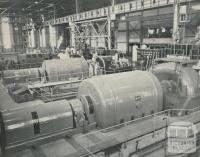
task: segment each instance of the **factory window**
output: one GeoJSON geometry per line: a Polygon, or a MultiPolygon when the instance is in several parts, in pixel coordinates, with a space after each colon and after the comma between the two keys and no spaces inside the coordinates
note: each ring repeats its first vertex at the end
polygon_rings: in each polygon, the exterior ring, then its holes
{"type": "Polygon", "coordinates": [[[86,99],[88,103],[89,107],[89,114],[93,114],[94,112],[94,106],[92,100],[90,96],[86,96],[86,99]]]}

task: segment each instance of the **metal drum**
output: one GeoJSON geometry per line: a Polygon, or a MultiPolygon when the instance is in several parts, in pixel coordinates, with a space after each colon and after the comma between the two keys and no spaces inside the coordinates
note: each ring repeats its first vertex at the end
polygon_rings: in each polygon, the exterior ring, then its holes
{"type": "Polygon", "coordinates": [[[179,94],[182,96],[195,96],[197,93],[197,88],[198,74],[190,67],[183,67],[174,63],[162,63],[164,64],[159,64],[153,67],[152,72],[160,81],[160,82],[172,80],[176,85],[177,83],[177,87],[179,87],[179,94]]]}
{"type": "Polygon", "coordinates": [[[68,59],[61,59],[45,60],[42,65],[42,68],[45,73],[47,81],[53,82],[60,81],[64,81],[72,79],[77,79],[88,78],[89,73],[89,69],[87,61],[83,58],[70,58],[68,59]]]}
{"type": "Polygon", "coordinates": [[[8,149],[11,147],[15,147],[16,145],[25,144],[23,143],[34,141],[34,139],[38,139],[43,137],[48,136],[50,137],[51,135],[59,133],[61,131],[72,129],[74,124],[73,123],[73,115],[71,107],[68,101],[64,100],[59,101],[47,103],[46,103],[15,109],[3,111],[1,113],[1,146],[3,150],[8,149]]]}
{"type": "MultiPolygon", "coordinates": [[[[79,98],[85,97],[88,103],[89,113],[93,113],[93,109],[94,110],[96,117],[97,122],[100,128],[104,128],[122,123],[126,121],[129,121],[139,117],[145,116],[162,110],[163,98],[163,94],[161,86],[158,80],[152,73],[148,72],[138,71],[133,72],[128,72],[109,75],[94,77],[90,79],[84,80],[80,85],[78,93],[79,98]]],[[[82,102],[86,104],[86,101],[82,102]]]]}
{"type": "Polygon", "coordinates": [[[3,71],[3,80],[5,84],[20,83],[26,83],[27,81],[36,82],[34,81],[39,81],[40,79],[39,71],[38,68],[30,68],[28,69],[11,70],[7,70],[3,71]]]}

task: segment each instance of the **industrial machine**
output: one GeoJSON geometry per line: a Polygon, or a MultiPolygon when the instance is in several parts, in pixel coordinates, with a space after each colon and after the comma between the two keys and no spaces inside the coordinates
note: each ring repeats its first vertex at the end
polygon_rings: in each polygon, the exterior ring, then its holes
{"type": "Polygon", "coordinates": [[[28,68],[30,69],[25,69],[13,70],[9,70],[3,71],[3,80],[4,84],[8,84],[21,83],[25,83],[29,80],[33,81],[31,82],[40,81],[41,77],[41,74],[39,68],[28,68]]]}
{"type": "Polygon", "coordinates": [[[98,128],[104,128],[129,121],[147,115],[149,115],[162,110],[162,101],[163,95],[161,85],[158,80],[151,72],[134,71],[136,72],[128,72],[101,76],[88,79],[82,82],[78,91],[78,98],[70,100],[64,100],[40,104],[25,107],[21,108],[2,111],[0,115],[1,137],[1,147],[3,151],[15,148],[20,146],[24,146],[38,142],[48,138],[48,139],[58,137],[62,135],[71,135],[82,131],[86,131],[95,126],[98,128]],[[133,82],[140,82],[136,84],[133,82]]]}
{"type": "Polygon", "coordinates": [[[128,57],[124,57],[126,56],[124,54],[120,54],[116,52],[116,54],[114,55],[94,55],[92,59],[92,62],[89,62],[90,70],[90,72],[92,76],[96,75],[105,74],[109,74],[121,72],[131,71],[133,70],[133,66],[132,66],[130,61],[128,57]]]}
{"type": "Polygon", "coordinates": [[[28,97],[33,97],[33,93],[35,97],[39,97],[48,101],[54,100],[60,98],[72,97],[76,95],[78,86],[81,81],[89,77],[88,66],[87,61],[82,58],[70,58],[68,59],[59,59],[45,60],[43,63],[41,68],[20,69],[18,70],[7,70],[3,72],[3,80],[4,84],[8,85],[8,89],[10,94],[15,101],[19,103],[20,102],[24,102],[29,101],[28,97]]]}
{"type": "Polygon", "coordinates": [[[136,118],[143,117],[146,115],[152,114],[162,110],[162,97],[163,97],[161,85],[155,76],[149,72],[136,71],[132,72],[126,72],[117,74],[113,74],[102,76],[97,76],[86,80],[81,83],[79,88],[78,97],[81,99],[85,98],[90,106],[90,108],[94,108],[95,118],[96,116],[97,123],[100,128],[104,128],[122,123],[132,120],[136,118]],[[148,105],[148,107],[145,106],[148,105]]]}
{"type": "Polygon", "coordinates": [[[31,68],[31,67],[33,68],[41,66],[41,65],[44,60],[48,60],[52,58],[52,55],[49,53],[19,53],[17,54],[1,54],[0,59],[0,70],[14,69],[31,68]]]}
{"type": "MultiPolygon", "coordinates": [[[[48,140],[58,138],[61,136],[70,136],[77,133],[90,131],[92,129],[102,129],[127,122],[128,121],[154,114],[155,113],[170,108],[176,108],[191,109],[195,107],[200,100],[198,89],[198,74],[190,67],[185,67],[175,63],[165,63],[158,65],[154,65],[151,72],[145,71],[135,71],[106,75],[96,76],[83,80],[80,84],[78,89],[77,98],[69,100],[64,100],[45,103],[9,110],[1,111],[0,115],[1,137],[1,146],[3,151],[16,148],[22,146],[31,145],[46,139],[48,140]]],[[[54,74],[58,74],[56,70],[51,73],[46,72],[52,82],[54,80],[54,74]]]]}
{"type": "Polygon", "coordinates": [[[84,79],[88,77],[88,65],[87,61],[83,58],[71,58],[67,59],[61,59],[45,60],[42,65],[42,71],[45,75],[45,79],[49,82],[55,82],[59,81],[68,80],[71,78],[75,78],[79,79],[84,78],[84,79]]]}
{"type": "Polygon", "coordinates": [[[37,68],[13,70],[7,70],[3,71],[3,80],[5,84],[18,83],[25,83],[28,81],[34,82],[39,80],[49,82],[61,81],[65,80],[65,81],[70,79],[71,78],[87,78],[88,76],[88,65],[86,61],[82,58],[70,58],[68,59],[59,59],[45,60],[42,65],[41,68],[37,68]]]}
{"type": "Polygon", "coordinates": [[[154,65],[154,66],[151,70],[154,75],[158,78],[163,87],[164,97],[164,109],[181,108],[185,109],[198,107],[197,106],[199,101],[200,101],[199,96],[199,89],[198,73],[189,66],[183,66],[182,64],[173,62],[168,62],[170,63],[165,63],[154,65]]]}

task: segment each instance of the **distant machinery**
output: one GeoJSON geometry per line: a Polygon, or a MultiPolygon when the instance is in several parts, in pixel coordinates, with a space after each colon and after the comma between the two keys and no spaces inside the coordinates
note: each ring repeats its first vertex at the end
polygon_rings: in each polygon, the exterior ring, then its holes
{"type": "Polygon", "coordinates": [[[31,68],[31,67],[33,68],[41,66],[41,65],[44,60],[48,60],[52,58],[51,54],[49,53],[21,53],[19,54],[2,54],[0,57],[0,70],[13,69],[31,68]]]}
{"type": "Polygon", "coordinates": [[[41,76],[40,71],[38,68],[28,68],[30,69],[25,69],[13,70],[9,70],[3,71],[3,80],[4,84],[8,84],[21,83],[25,83],[29,80],[34,81],[32,82],[36,81],[40,81],[41,76]]]}
{"type": "Polygon", "coordinates": [[[106,50],[100,51],[98,50],[96,54],[94,54],[92,59],[89,63],[90,68],[89,66],[90,73],[93,77],[94,75],[107,74],[116,73],[120,72],[131,71],[133,70],[133,67],[130,60],[130,57],[126,56],[123,54],[115,50],[106,50]]]}
{"type": "MultiPolygon", "coordinates": [[[[25,91],[24,85],[31,97],[32,93],[41,93],[38,89],[43,88],[45,89],[41,91],[46,93],[44,97],[60,97],[67,90],[75,95],[77,92],[78,84],[83,80],[87,78],[92,76],[106,74],[122,72],[127,71],[131,71],[133,67],[129,64],[129,60],[121,56],[120,58],[117,54],[117,59],[114,55],[108,56],[102,56],[96,55],[91,61],[87,61],[83,58],[79,57],[75,58],[55,59],[42,61],[43,62],[40,68],[21,69],[15,70],[4,70],[2,74],[3,74],[3,81],[5,85],[9,85],[9,92],[13,97],[15,97],[15,101],[20,102],[26,97],[22,96],[25,91]],[[22,94],[17,100],[17,96],[12,95],[12,93],[22,94]],[[21,86],[15,87],[20,84],[24,90],[20,90],[21,86]],[[68,84],[66,88],[65,87],[66,84],[68,84]],[[19,92],[14,92],[17,90],[19,92]],[[61,84],[63,85],[61,88],[61,84]]],[[[25,100],[23,101],[29,101],[29,99],[25,100]]]]}
{"type": "Polygon", "coordinates": [[[30,97],[33,97],[33,93],[36,96],[46,100],[44,101],[50,101],[53,99],[69,97],[72,97],[76,95],[79,83],[83,80],[89,77],[89,70],[87,61],[82,58],[70,58],[68,59],[58,59],[48,60],[44,61],[41,68],[22,69],[16,70],[9,70],[3,71],[3,80],[4,84],[8,85],[9,90],[9,94],[13,97],[16,102],[22,102],[29,101],[28,97],[22,96],[29,94],[30,97]]]}
{"type": "Polygon", "coordinates": [[[83,58],[70,58],[68,59],[61,59],[45,60],[42,65],[42,71],[45,75],[46,80],[49,82],[60,81],[64,81],[69,80],[75,78],[80,79],[84,78],[82,79],[88,78],[88,65],[87,61],[83,58]]]}
{"type": "Polygon", "coordinates": [[[5,84],[16,83],[25,83],[28,81],[32,82],[39,81],[43,78],[48,82],[63,81],[69,80],[73,78],[87,78],[88,76],[88,65],[86,61],[82,58],[70,58],[68,59],[61,59],[45,60],[43,63],[41,68],[24,69],[14,70],[7,70],[3,71],[3,79],[5,83],[5,84]]]}

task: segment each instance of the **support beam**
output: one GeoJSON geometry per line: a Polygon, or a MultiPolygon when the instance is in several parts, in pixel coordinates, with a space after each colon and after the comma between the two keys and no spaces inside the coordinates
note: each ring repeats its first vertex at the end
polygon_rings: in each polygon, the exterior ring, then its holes
{"type": "Polygon", "coordinates": [[[111,36],[111,20],[109,17],[108,19],[107,29],[108,33],[108,38],[107,43],[108,41],[108,47],[106,48],[111,49],[112,48],[112,44],[111,41],[112,43],[111,36]]]}
{"type": "Polygon", "coordinates": [[[144,21],[140,20],[140,27],[141,25],[140,30],[140,45],[143,45],[144,33],[143,22],[144,21]]]}
{"type": "Polygon", "coordinates": [[[173,39],[174,43],[178,42],[180,39],[179,24],[179,0],[175,0],[174,3],[174,11],[173,26],[173,39]]]}
{"type": "Polygon", "coordinates": [[[88,44],[92,47],[104,47],[110,49],[111,49],[111,20],[108,18],[102,18],[100,19],[93,20],[78,22],[70,22],[71,24],[71,40],[74,40],[74,44],[77,49],[77,50],[83,48],[81,47],[85,47],[86,44],[88,44]]]}
{"type": "Polygon", "coordinates": [[[80,1],[78,0],[76,0],[76,14],[80,13],[80,1]]]}
{"type": "Polygon", "coordinates": [[[130,32],[129,22],[127,19],[126,24],[126,49],[128,56],[129,54],[129,46],[130,32]]]}
{"type": "Polygon", "coordinates": [[[3,50],[3,46],[2,35],[2,27],[1,16],[0,18],[0,52],[1,54],[3,50]]]}

